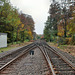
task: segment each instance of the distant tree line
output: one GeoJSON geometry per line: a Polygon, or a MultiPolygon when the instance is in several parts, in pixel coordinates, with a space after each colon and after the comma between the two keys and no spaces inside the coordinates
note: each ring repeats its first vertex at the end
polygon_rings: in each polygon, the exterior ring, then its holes
{"type": "Polygon", "coordinates": [[[61,44],[75,44],[75,1],[67,0],[61,0],[61,2],[60,3],[55,1],[56,0],[53,0],[53,1],[50,6],[49,10],[49,14],[51,15],[49,15],[45,24],[44,33],[44,37],[46,41],[52,41],[59,42],[61,44]]]}
{"type": "Polygon", "coordinates": [[[18,9],[13,7],[10,2],[9,0],[0,0],[0,3],[3,3],[1,4],[0,5],[0,33],[7,33],[8,35],[8,43],[9,43],[13,42],[11,43],[18,41],[24,42],[26,40],[32,40],[33,39],[34,25],[34,21],[31,15],[25,14],[21,12],[22,13],[18,12],[18,9]]]}

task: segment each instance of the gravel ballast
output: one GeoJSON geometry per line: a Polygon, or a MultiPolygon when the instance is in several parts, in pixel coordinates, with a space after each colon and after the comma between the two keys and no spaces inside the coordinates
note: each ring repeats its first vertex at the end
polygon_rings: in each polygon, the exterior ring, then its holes
{"type": "Polygon", "coordinates": [[[11,66],[7,68],[9,69],[2,72],[4,73],[8,73],[6,74],[0,74],[3,75],[49,75],[49,70],[47,64],[41,51],[37,48],[34,50],[34,55],[30,55],[30,54],[29,52],[27,56],[24,56],[15,62],[11,65],[9,65],[11,66]]]}
{"type": "Polygon", "coordinates": [[[55,47],[51,47],[53,48],[64,56],[73,63],[75,64],[75,57],[66,52],[64,52],[55,47]]]}

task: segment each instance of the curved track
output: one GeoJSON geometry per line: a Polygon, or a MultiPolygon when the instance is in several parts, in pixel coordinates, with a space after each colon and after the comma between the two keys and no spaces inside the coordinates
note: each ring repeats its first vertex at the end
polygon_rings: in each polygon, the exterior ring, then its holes
{"type": "MultiPolygon", "coordinates": [[[[17,64],[21,61],[22,61],[21,59],[27,57],[27,55],[29,54],[30,50],[34,50],[34,49],[37,50],[38,49],[39,50],[39,48],[36,45],[35,43],[32,44],[28,46],[27,47],[25,50],[23,49],[22,51],[19,52],[19,49],[18,52],[15,52],[15,57],[13,57],[13,53],[11,55],[8,55],[6,57],[1,58],[2,61],[1,62],[4,62],[3,65],[2,64],[0,69],[0,73],[1,75],[10,75],[9,71],[13,72],[11,70],[13,70],[13,68],[10,68],[14,66],[14,64],[16,64],[15,66],[17,66],[17,64]],[[7,59],[10,59],[10,60],[6,61],[7,59]],[[11,59],[10,59],[11,56],[11,59]],[[16,54],[18,54],[16,55],[16,54]],[[5,62],[7,62],[5,63],[5,62]],[[2,59],[3,59],[3,60],[2,59]],[[5,60],[6,59],[6,60],[5,60]],[[18,62],[19,61],[19,62],[18,62]]],[[[50,74],[49,68],[47,64],[48,64],[47,62],[46,59],[43,58],[41,58],[41,60],[39,62],[38,61],[36,62],[37,63],[36,65],[38,65],[38,66],[36,67],[38,69],[38,67],[39,65],[43,67],[42,69],[41,67],[39,68],[40,70],[39,72],[40,72],[40,75],[52,75],[50,74]],[[40,63],[42,64],[40,65],[40,63]],[[45,62],[46,62],[46,65],[45,62]],[[40,68],[41,68],[41,69],[40,68]]],[[[35,56],[36,57],[38,56],[39,58],[38,60],[40,59],[40,57],[37,55],[37,53],[36,54],[37,56],[35,56]]],[[[26,63],[26,66],[27,64],[31,64],[31,63],[26,63]]],[[[34,71],[35,73],[37,73],[37,71],[34,71]]],[[[42,51],[38,51],[38,53],[42,51]]],[[[29,70],[31,67],[29,67],[29,70]]],[[[31,73],[32,73],[32,70],[31,70],[31,73]]],[[[33,57],[32,60],[34,59],[33,57]]],[[[35,60],[37,59],[35,58],[35,60]]],[[[28,73],[27,75],[29,75],[28,73]]],[[[28,61],[29,59],[27,60],[28,61]]],[[[13,73],[12,74],[13,75],[13,73]]],[[[23,48],[24,48],[24,47],[23,48]]],[[[16,67],[15,68],[16,68],[16,67]]],[[[34,69],[35,70],[35,69],[34,69]]],[[[21,75],[21,74],[20,75],[21,75]]],[[[30,75],[31,75],[31,74],[30,75]]]]}
{"type": "MultiPolygon", "coordinates": [[[[35,42],[18,50],[14,52],[13,53],[6,56],[2,58],[0,58],[0,73],[2,74],[3,71],[7,69],[7,67],[11,66],[11,64],[15,61],[16,61],[24,55],[27,55],[29,51],[35,48],[37,49],[38,47],[40,49],[44,57],[46,62],[47,62],[48,66],[47,66],[50,73],[46,74],[49,75],[75,75],[75,67],[73,63],[71,62],[65,57],[51,47],[45,42],[43,41],[35,41],[35,42]]],[[[37,60],[36,58],[35,60],[37,60]]]]}
{"type": "Polygon", "coordinates": [[[8,66],[8,65],[14,61],[22,55],[28,51],[32,48],[35,48],[35,46],[32,42],[32,44],[30,44],[21,48],[16,51],[12,52],[12,53],[5,56],[1,58],[0,59],[0,71],[4,70],[6,66],[7,68],[8,66]]]}
{"type": "Polygon", "coordinates": [[[53,68],[54,72],[51,73],[54,75],[55,72],[55,75],[75,75],[75,65],[65,57],[61,54],[48,45],[46,42],[42,42],[41,40],[41,44],[38,45],[41,45],[44,51],[46,51],[49,57],[49,59],[51,62],[51,64],[53,68]]]}

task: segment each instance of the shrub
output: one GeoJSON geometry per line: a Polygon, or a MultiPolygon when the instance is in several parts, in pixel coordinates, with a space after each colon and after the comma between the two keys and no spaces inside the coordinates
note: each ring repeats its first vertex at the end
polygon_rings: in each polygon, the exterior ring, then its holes
{"type": "Polygon", "coordinates": [[[67,44],[71,44],[72,38],[66,38],[65,44],[66,43],[67,44]]]}
{"type": "Polygon", "coordinates": [[[72,38],[72,44],[75,45],[75,35],[73,35],[72,38]]]}
{"type": "Polygon", "coordinates": [[[66,43],[66,39],[61,37],[58,39],[59,46],[60,45],[65,45],[66,43]]]}

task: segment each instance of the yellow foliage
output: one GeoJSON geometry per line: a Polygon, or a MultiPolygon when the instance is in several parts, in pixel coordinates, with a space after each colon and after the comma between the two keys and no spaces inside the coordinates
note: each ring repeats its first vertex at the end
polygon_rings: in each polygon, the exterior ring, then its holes
{"type": "Polygon", "coordinates": [[[28,33],[31,39],[33,39],[32,33],[30,29],[28,32],[28,33]]]}
{"type": "Polygon", "coordinates": [[[66,38],[67,44],[70,44],[72,40],[72,38],[70,37],[68,38],[66,38]]]}
{"type": "Polygon", "coordinates": [[[24,28],[24,24],[20,25],[23,27],[21,28],[24,28]]]}
{"type": "Polygon", "coordinates": [[[58,36],[62,36],[60,37],[64,36],[64,29],[62,25],[58,25],[58,36]]]}
{"type": "Polygon", "coordinates": [[[68,30],[70,34],[75,34],[75,13],[73,13],[72,16],[73,16],[71,20],[70,21],[70,22],[67,26],[67,30],[68,30]]]}

